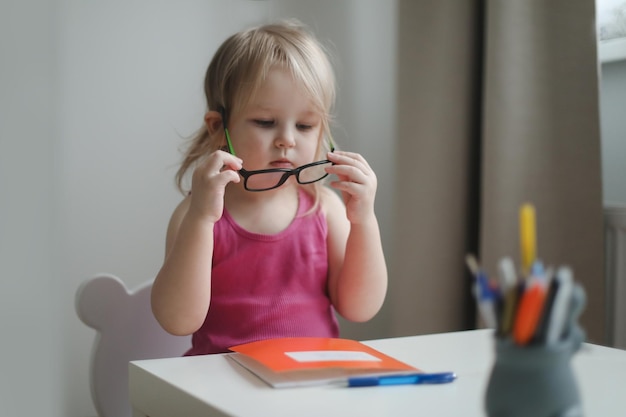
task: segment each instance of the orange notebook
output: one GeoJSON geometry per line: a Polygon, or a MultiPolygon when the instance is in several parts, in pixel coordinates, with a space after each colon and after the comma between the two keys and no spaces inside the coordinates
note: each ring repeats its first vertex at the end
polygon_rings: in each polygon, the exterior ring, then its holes
{"type": "Polygon", "coordinates": [[[421,372],[417,368],[402,362],[355,340],[330,338],[296,337],[263,340],[230,347],[234,353],[228,356],[255,374],[271,386],[275,388],[318,385],[344,381],[353,376],[361,376],[399,374],[421,372]]]}

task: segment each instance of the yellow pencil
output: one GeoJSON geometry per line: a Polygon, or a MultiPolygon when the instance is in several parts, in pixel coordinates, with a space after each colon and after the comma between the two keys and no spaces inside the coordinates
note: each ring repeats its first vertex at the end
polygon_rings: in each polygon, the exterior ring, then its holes
{"type": "Polygon", "coordinates": [[[526,203],[521,206],[520,211],[520,240],[521,260],[522,268],[524,275],[528,276],[533,262],[535,261],[536,255],[536,232],[535,209],[533,205],[526,203]]]}

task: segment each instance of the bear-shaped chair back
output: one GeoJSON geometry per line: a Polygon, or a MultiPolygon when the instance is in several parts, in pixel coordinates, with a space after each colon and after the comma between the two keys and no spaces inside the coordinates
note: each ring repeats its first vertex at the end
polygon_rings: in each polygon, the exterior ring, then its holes
{"type": "Polygon", "coordinates": [[[96,330],[96,334],[91,354],[90,373],[91,394],[94,405],[100,417],[130,417],[132,413],[129,399],[128,376],[129,361],[182,356],[191,345],[190,336],[180,337],[169,334],[162,329],[152,314],[150,300],[152,281],[147,282],[130,292],[119,278],[113,275],[101,274],[83,282],[77,290],[75,298],[75,307],[78,317],[88,326],[96,330]]]}

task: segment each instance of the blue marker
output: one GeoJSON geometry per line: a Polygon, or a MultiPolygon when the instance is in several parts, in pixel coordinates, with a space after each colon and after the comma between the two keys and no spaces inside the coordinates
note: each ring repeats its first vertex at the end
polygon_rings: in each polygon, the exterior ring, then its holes
{"type": "Polygon", "coordinates": [[[394,385],[421,384],[433,384],[450,383],[456,379],[456,374],[452,372],[444,372],[442,373],[423,373],[399,375],[395,375],[372,377],[356,377],[348,378],[348,387],[364,387],[371,386],[394,385]]]}

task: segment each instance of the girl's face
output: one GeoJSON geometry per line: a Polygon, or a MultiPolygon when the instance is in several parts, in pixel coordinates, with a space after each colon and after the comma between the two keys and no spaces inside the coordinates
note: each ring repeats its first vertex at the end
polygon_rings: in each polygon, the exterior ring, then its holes
{"type": "MultiPolygon", "coordinates": [[[[273,68],[255,96],[245,108],[230,119],[228,127],[235,154],[243,160],[243,166],[247,171],[274,168],[285,168],[292,169],[314,161],[322,131],[322,118],[315,108],[306,91],[296,84],[288,71],[278,68],[273,68]]],[[[296,178],[290,177],[289,184],[296,178]]]]}

